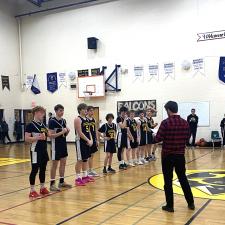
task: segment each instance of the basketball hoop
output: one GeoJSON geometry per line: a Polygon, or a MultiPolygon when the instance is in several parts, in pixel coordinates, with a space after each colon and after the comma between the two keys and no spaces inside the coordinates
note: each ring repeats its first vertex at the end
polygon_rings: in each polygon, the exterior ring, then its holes
{"type": "Polygon", "coordinates": [[[85,101],[91,100],[90,99],[92,96],[94,92],[90,91],[84,91],[83,94],[84,92],[84,97],[85,101]]]}

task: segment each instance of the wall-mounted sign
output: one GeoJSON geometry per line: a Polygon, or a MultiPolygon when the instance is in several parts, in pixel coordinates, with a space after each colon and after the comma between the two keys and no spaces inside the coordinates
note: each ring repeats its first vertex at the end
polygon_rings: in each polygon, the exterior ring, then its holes
{"type": "Polygon", "coordinates": [[[2,89],[3,91],[6,87],[9,91],[10,89],[9,76],[5,76],[3,75],[1,76],[2,84],[2,89]]]}
{"type": "Polygon", "coordinates": [[[87,69],[83,70],[78,70],[78,77],[87,76],[89,76],[89,70],[87,69]]]}
{"type": "Polygon", "coordinates": [[[100,68],[93,68],[95,69],[91,69],[91,74],[92,76],[96,76],[101,74],[100,68]]]}
{"type": "MultiPolygon", "coordinates": [[[[145,110],[149,108],[151,108],[155,110],[156,111],[157,107],[156,109],[157,104],[156,106],[156,100],[136,100],[132,101],[118,101],[117,104],[117,113],[119,113],[120,108],[124,106],[125,107],[129,109],[127,110],[134,110],[135,112],[135,114],[137,117],[140,110],[145,110]]],[[[156,116],[156,112],[155,111],[154,116],[156,116]]]]}
{"type": "Polygon", "coordinates": [[[221,39],[225,38],[225,30],[222,30],[218,31],[214,31],[210,32],[200,33],[197,34],[198,38],[197,42],[205,41],[214,40],[221,39]]]}

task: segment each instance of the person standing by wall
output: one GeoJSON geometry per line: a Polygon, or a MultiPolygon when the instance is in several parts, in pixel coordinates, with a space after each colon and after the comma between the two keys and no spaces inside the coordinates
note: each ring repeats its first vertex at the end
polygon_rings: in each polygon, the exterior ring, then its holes
{"type": "Polygon", "coordinates": [[[0,140],[2,144],[3,142],[3,124],[2,126],[3,121],[1,119],[0,121],[0,140]]]}
{"type": "Polygon", "coordinates": [[[223,145],[225,145],[225,115],[224,113],[224,118],[222,119],[220,124],[222,137],[223,137],[223,145]]]}
{"type": "Polygon", "coordinates": [[[187,118],[187,121],[189,125],[190,129],[191,136],[188,142],[188,145],[194,147],[195,145],[196,136],[197,132],[198,123],[199,119],[197,115],[196,116],[196,111],[197,110],[193,109],[192,108],[191,113],[187,118]],[[192,136],[192,141],[190,145],[190,140],[192,136]]]}
{"type": "Polygon", "coordinates": [[[14,125],[14,135],[16,139],[17,143],[18,142],[22,139],[22,124],[18,117],[17,117],[15,122],[14,125]]]}
{"type": "Polygon", "coordinates": [[[162,142],[162,168],[164,180],[164,187],[166,199],[166,205],[162,207],[162,210],[170,212],[174,212],[173,182],[173,173],[174,167],[178,178],[184,194],[186,200],[188,204],[188,209],[194,210],[195,208],[193,196],[189,183],[186,176],[185,159],[185,147],[186,143],[190,136],[189,127],[188,123],[178,115],[178,104],[172,101],[168,101],[165,106],[165,110],[167,111],[168,117],[166,120],[163,120],[155,137],[154,140],[157,143],[162,142]]]}
{"type": "Polygon", "coordinates": [[[5,144],[5,138],[9,139],[8,140],[8,143],[11,143],[11,140],[9,136],[9,128],[7,123],[4,119],[2,122],[2,123],[1,127],[2,125],[3,136],[2,141],[3,139],[3,144],[5,144]]]}

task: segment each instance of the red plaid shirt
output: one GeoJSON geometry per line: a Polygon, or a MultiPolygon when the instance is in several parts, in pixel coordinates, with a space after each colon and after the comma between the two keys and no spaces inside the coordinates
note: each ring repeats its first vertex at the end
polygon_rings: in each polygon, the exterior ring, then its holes
{"type": "Polygon", "coordinates": [[[174,115],[172,116],[171,116],[165,120],[163,120],[155,137],[155,142],[163,142],[162,145],[162,157],[164,157],[171,154],[184,154],[185,152],[185,147],[186,143],[190,136],[190,131],[189,126],[187,121],[183,119],[178,115],[174,115]]]}

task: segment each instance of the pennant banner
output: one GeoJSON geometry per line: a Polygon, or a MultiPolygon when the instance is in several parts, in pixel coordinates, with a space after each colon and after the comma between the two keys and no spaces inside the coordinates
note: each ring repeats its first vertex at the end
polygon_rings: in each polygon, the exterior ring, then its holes
{"type": "Polygon", "coordinates": [[[28,75],[27,77],[26,75],[26,80],[25,85],[27,89],[31,88],[33,82],[34,76],[30,75],[28,75]]]}
{"type": "Polygon", "coordinates": [[[47,73],[47,90],[52,93],[54,93],[58,88],[57,72],[53,72],[55,73],[47,73]]]}
{"type": "Polygon", "coordinates": [[[59,88],[62,86],[67,87],[66,74],[67,73],[60,73],[58,74],[59,80],[59,88]]]}
{"type": "Polygon", "coordinates": [[[154,64],[156,65],[149,65],[149,72],[150,80],[154,78],[154,79],[158,80],[159,78],[159,68],[158,64],[154,64]]]}
{"type": "Polygon", "coordinates": [[[142,77],[144,74],[144,67],[142,66],[135,66],[134,69],[134,73],[135,77],[142,77]]]}
{"type": "Polygon", "coordinates": [[[193,64],[193,68],[195,72],[194,74],[195,76],[198,72],[203,75],[205,74],[204,71],[204,59],[202,58],[198,58],[200,59],[194,59],[192,63],[193,64]]]}
{"type": "Polygon", "coordinates": [[[166,80],[168,77],[175,78],[175,63],[164,63],[164,72],[166,76],[165,77],[166,80]]]}
{"type": "Polygon", "coordinates": [[[31,91],[35,94],[40,94],[41,93],[39,85],[37,78],[37,77],[38,76],[34,75],[32,84],[31,89],[31,91]]]}
{"type": "Polygon", "coordinates": [[[101,74],[100,68],[93,68],[95,69],[91,69],[91,76],[96,76],[101,74]]]}
{"type": "Polygon", "coordinates": [[[6,87],[9,91],[10,89],[9,76],[3,76],[2,74],[1,78],[2,82],[2,89],[3,91],[6,87]]]}
{"type": "Polygon", "coordinates": [[[83,70],[78,70],[78,77],[89,76],[89,70],[87,69],[83,70]]]}
{"type": "Polygon", "coordinates": [[[224,84],[225,82],[225,57],[220,57],[219,66],[219,80],[223,82],[224,84]]]}

